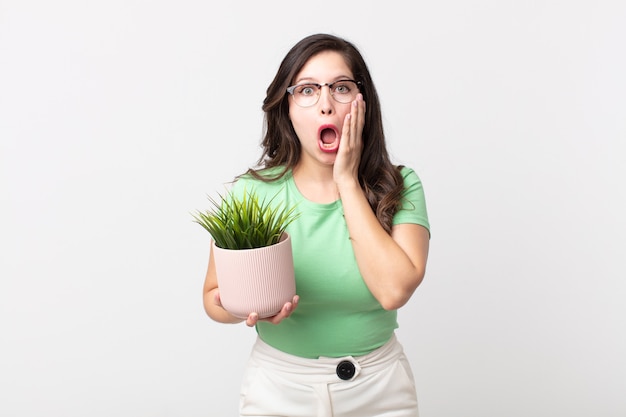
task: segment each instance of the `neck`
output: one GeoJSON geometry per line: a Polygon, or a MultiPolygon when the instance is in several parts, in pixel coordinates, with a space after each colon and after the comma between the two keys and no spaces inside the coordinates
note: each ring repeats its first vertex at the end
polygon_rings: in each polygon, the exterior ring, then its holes
{"type": "Polygon", "coordinates": [[[333,178],[333,171],[331,166],[327,169],[319,169],[313,170],[300,166],[296,166],[293,170],[293,176],[295,184],[302,195],[308,200],[318,203],[324,204],[331,203],[339,199],[339,195],[336,184],[333,178]]]}

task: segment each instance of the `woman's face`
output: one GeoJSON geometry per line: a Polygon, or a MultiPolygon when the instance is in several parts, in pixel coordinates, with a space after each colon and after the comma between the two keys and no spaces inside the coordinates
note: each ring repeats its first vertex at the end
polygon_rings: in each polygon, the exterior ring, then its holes
{"type": "MultiPolygon", "coordinates": [[[[302,150],[299,165],[313,163],[319,165],[332,166],[335,160],[341,136],[341,131],[345,117],[350,112],[352,100],[347,103],[342,103],[336,100],[331,96],[329,87],[325,85],[321,88],[319,99],[316,103],[308,107],[302,107],[295,102],[294,96],[290,95],[289,100],[289,114],[292,124],[301,144],[302,150]]],[[[339,80],[353,80],[353,75],[341,54],[334,51],[325,51],[311,57],[296,76],[294,85],[299,85],[305,83],[319,84],[332,83],[339,80]]],[[[336,93],[347,91],[343,86],[336,93]]]]}

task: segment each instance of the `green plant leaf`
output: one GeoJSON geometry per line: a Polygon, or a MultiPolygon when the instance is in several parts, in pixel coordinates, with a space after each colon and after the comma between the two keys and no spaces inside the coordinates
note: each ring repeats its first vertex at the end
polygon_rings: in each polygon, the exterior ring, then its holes
{"type": "Polygon", "coordinates": [[[278,193],[269,199],[265,198],[261,199],[256,192],[244,190],[243,195],[237,198],[231,191],[219,196],[219,200],[209,197],[212,208],[203,212],[199,211],[192,213],[193,221],[199,224],[210,233],[217,246],[226,249],[249,249],[267,246],[278,243],[287,226],[293,222],[301,214],[296,211],[296,207],[286,207],[281,203],[274,203],[278,193]]]}

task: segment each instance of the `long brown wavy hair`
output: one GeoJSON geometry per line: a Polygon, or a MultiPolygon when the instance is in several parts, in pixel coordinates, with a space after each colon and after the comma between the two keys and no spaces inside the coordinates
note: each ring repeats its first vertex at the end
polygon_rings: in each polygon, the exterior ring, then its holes
{"type": "Polygon", "coordinates": [[[363,149],[358,172],[359,181],[371,207],[384,229],[390,234],[393,217],[399,206],[403,190],[403,179],[400,173],[401,166],[396,166],[391,163],[386,146],[379,99],[366,63],[357,48],[347,40],[328,34],[315,34],[302,39],[287,53],[279,67],[274,79],[267,89],[262,108],[264,112],[264,136],[261,143],[263,151],[256,168],[249,169],[247,173],[262,181],[273,181],[282,177],[299,162],[301,151],[301,145],[289,118],[288,96],[286,90],[294,81],[297,75],[310,58],[323,51],[334,51],[340,53],[351,70],[356,81],[362,82],[359,88],[367,105],[363,135],[363,149]],[[274,167],[284,167],[277,176],[264,176],[262,170],[274,167]]]}

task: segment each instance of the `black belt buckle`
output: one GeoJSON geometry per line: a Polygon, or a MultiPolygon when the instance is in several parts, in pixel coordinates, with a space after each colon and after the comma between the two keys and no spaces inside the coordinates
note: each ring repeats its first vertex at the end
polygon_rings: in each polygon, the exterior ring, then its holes
{"type": "Polygon", "coordinates": [[[338,364],[336,371],[338,377],[343,380],[350,380],[355,374],[355,366],[351,361],[345,360],[338,364]]]}

